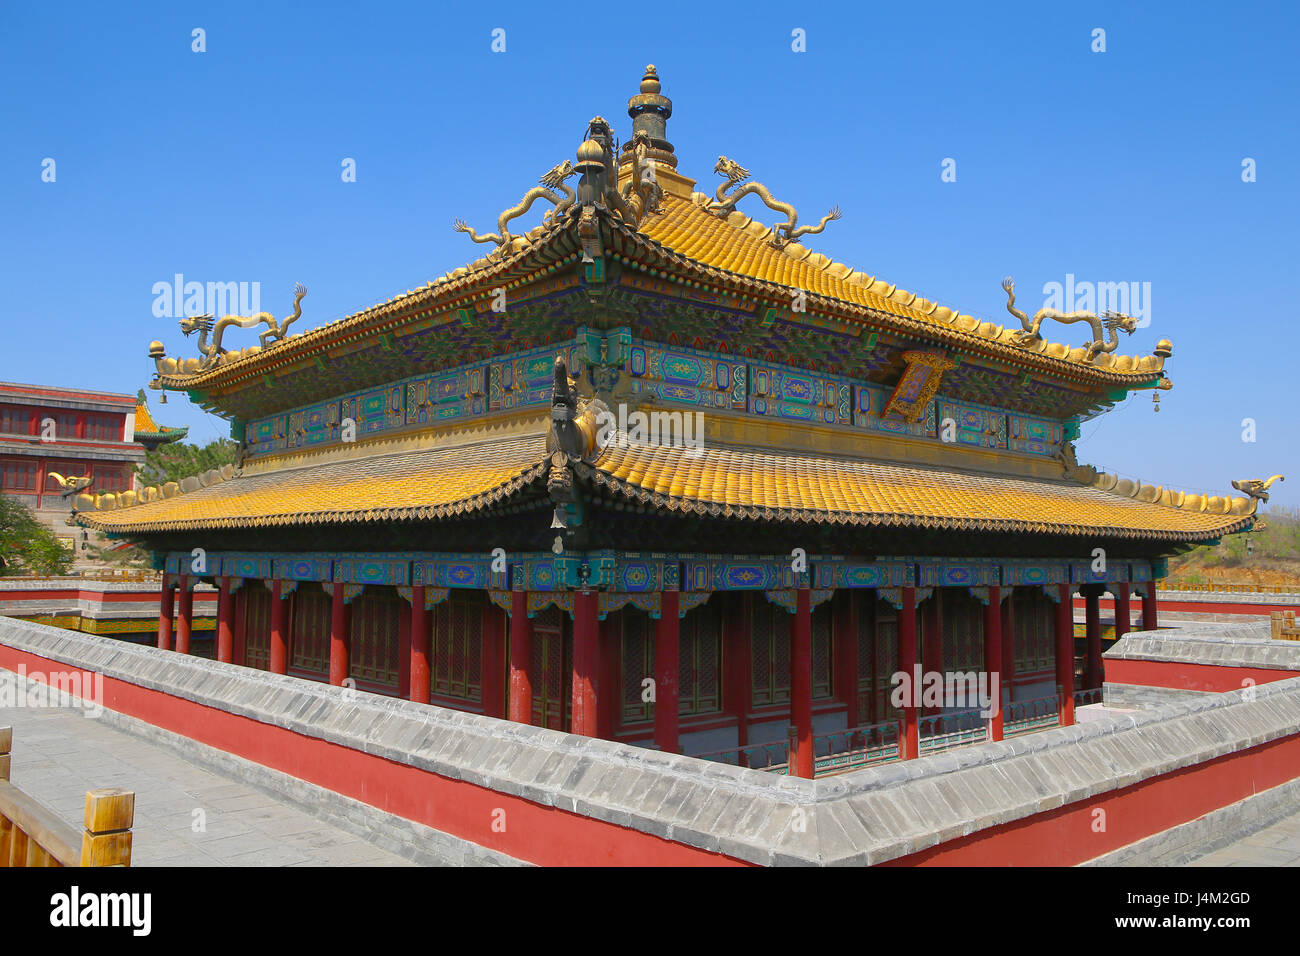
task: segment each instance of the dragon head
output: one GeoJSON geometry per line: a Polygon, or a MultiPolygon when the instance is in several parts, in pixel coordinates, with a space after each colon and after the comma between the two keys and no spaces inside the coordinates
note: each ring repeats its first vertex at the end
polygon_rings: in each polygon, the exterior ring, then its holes
{"type": "Polygon", "coordinates": [[[566,160],[550,170],[539,179],[540,184],[549,188],[559,187],[564,181],[574,175],[576,171],[570,161],[566,160]]]}
{"type": "Polygon", "coordinates": [[[1103,325],[1108,331],[1117,330],[1130,335],[1137,329],[1138,319],[1128,315],[1107,310],[1103,317],[1103,325]]]}
{"type": "Polygon", "coordinates": [[[181,318],[178,323],[184,335],[188,337],[195,332],[206,333],[211,331],[213,326],[213,314],[205,314],[181,318]]]}
{"type": "Polygon", "coordinates": [[[729,181],[737,183],[749,178],[750,172],[734,161],[724,156],[719,157],[713,173],[726,177],[729,181]]]}

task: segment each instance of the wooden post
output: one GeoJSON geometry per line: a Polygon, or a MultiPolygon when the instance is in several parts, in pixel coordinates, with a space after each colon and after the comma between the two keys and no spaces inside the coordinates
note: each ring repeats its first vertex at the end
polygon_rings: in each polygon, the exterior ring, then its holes
{"type": "Polygon", "coordinates": [[[598,593],[593,590],[578,590],[573,593],[574,609],[573,628],[571,733],[591,737],[598,737],[598,717],[597,684],[600,665],[599,658],[597,616],[598,593]]]}
{"type": "Polygon", "coordinates": [[[512,598],[510,646],[509,720],[525,724],[531,724],[533,693],[531,669],[532,623],[527,614],[527,591],[513,591],[512,598]]]}
{"type": "Polygon", "coordinates": [[[84,809],[84,832],[82,836],[80,865],[84,867],[129,866],[131,861],[132,839],[135,794],[131,791],[116,788],[90,791],[86,794],[84,809]]]}
{"type": "MultiPolygon", "coordinates": [[[[726,698],[726,710],[737,720],[737,747],[745,747],[748,743],[748,722],[753,690],[751,655],[751,633],[749,629],[749,592],[721,592],[715,599],[724,600],[723,623],[723,665],[725,669],[723,692],[726,698]]],[[[739,766],[748,766],[747,756],[743,751],[739,755],[739,766]]]]}
{"type": "Polygon", "coordinates": [[[813,730],[812,725],[812,666],[810,590],[805,586],[796,589],[796,610],[791,630],[791,719],[797,735],[797,753],[791,756],[791,766],[796,776],[813,779],[815,772],[813,730]]]}
{"type": "Polygon", "coordinates": [[[984,632],[985,666],[990,692],[996,689],[992,703],[994,710],[989,722],[989,739],[993,741],[1003,740],[1003,716],[1001,696],[1002,686],[1001,672],[1002,662],[1001,587],[992,585],[988,589],[989,600],[984,613],[984,632]]]}
{"type": "Polygon", "coordinates": [[[916,759],[919,755],[919,734],[917,700],[921,689],[920,682],[915,679],[918,664],[915,587],[902,587],[900,593],[902,607],[898,613],[897,639],[898,643],[898,671],[903,674],[910,687],[904,712],[903,729],[900,740],[901,759],[916,759]]]}
{"type": "MultiPolygon", "coordinates": [[[[944,670],[942,620],[942,588],[934,587],[930,596],[924,603],[922,611],[921,661],[924,674],[932,672],[942,674],[944,670]]],[[[921,712],[927,715],[941,713],[942,707],[922,707],[921,712]]]]}
{"type": "Polygon", "coordinates": [[[1013,585],[1002,604],[1001,609],[1002,643],[1001,663],[1002,671],[1001,681],[1007,691],[1006,698],[1009,703],[1014,697],[1012,690],[1015,680],[1015,589],[1013,585]]]}
{"type": "Polygon", "coordinates": [[[1115,637],[1117,641],[1127,634],[1131,626],[1131,614],[1130,585],[1126,583],[1119,583],[1114,594],[1115,620],[1115,637]]]}
{"type": "Polygon", "coordinates": [[[1059,711],[1061,726],[1071,726],[1074,722],[1074,637],[1072,584],[1060,584],[1059,589],[1059,601],[1057,605],[1056,624],[1056,682],[1060,690],[1060,702],[1059,711]]]}
{"type": "Polygon", "coordinates": [[[189,576],[182,574],[179,578],[179,606],[176,627],[176,641],[175,648],[176,652],[189,655],[192,626],[193,593],[190,585],[189,576]]]}
{"type": "Polygon", "coordinates": [[[349,675],[350,661],[350,609],[345,601],[345,583],[335,581],[332,585],[329,667],[329,684],[340,687],[349,675]]]}
{"type": "Polygon", "coordinates": [[[1101,686],[1102,663],[1101,658],[1101,640],[1100,597],[1105,589],[1103,585],[1085,585],[1082,589],[1085,600],[1085,620],[1086,662],[1084,682],[1084,689],[1092,690],[1101,686]]]}
{"type": "MultiPolygon", "coordinates": [[[[10,780],[11,763],[12,727],[0,727],[0,781],[6,781],[10,780]]],[[[0,859],[4,858],[0,854],[0,859]]]]}
{"type": "Polygon", "coordinates": [[[1154,579],[1145,583],[1142,599],[1142,625],[1144,631],[1154,631],[1158,628],[1157,613],[1157,602],[1156,583],[1154,579]]]}
{"type": "Polygon", "coordinates": [[[675,590],[663,590],[660,595],[660,619],[656,622],[655,639],[654,728],[656,749],[667,753],[679,753],[679,715],[680,593],[675,590]]]}
{"type": "Polygon", "coordinates": [[[272,591],[270,621],[269,657],[268,668],[271,673],[286,674],[288,653],[286,626],[286,602],[283,596],[281,580],[276,579],[272,591]]]}
{"type": "Polygon", "coordinates": [[[175,583],[166,571],[163,575],[158,626],[157,647],[166,650],[171,649],[174,608],[175,583]]]}
{"type": "Polygon", "coordinates": [[[431,675],[430,660],[432,637],[432,616],[426,606],[425,586],[413,586],[409,630],[409,700],[426,704],[430,702],[431,688],[431,675]]]}
{"type": "Polygon", "coordinates": [[[231,589],[231,579],[227,577],[221,577],[217,611],[216,659],[221,662],[231,662],[233,654],[233,595],[231,589]]]}

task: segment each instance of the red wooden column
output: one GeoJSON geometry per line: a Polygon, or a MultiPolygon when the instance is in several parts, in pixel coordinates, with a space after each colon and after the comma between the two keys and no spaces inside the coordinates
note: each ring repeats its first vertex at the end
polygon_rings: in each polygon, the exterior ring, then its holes
{"type": "Polygon", "coordinates": [[[809,587],[796,588],[796,611],[791,629],[791,716],[798,748],[791,758],[795,776],[811,779],[814,775],[814,748],[812,722],[811,614],[809,587]]]}
{"type": "Polygon", "coordinates": [[[1085,689],[1091,690],[1100,687],[1102,671],[1101,649],[1100,595],[1104,590],[1104,585],[1086,585],[1083,589],[1085,605],[1086,663],[1084,681],[1085,689]]]}
{"type": "Polygon", "coordinates": [[[833,598],[833,632],[832,636],[835,659],[836,696],[846,704],[846,727],[857,727],[861,721],[858,703],[859,644],[858,639],[858,592],[852,589],[844,589],[837,592],[833,598]]]}
{"type": "Polygon", "coordinates": [[[193,605],[193,594],[187,575],[181,574],[178,579],[180,592],[178,614],[176,628],[176,652],[184,654],[189,654],[192,629],[193,605]]]}
{"type": "Polygon", "coordinates": [[[513,591],[512,596],[510,647],[509,720],[525,724],[531,723],[533,694],[531,667],[532,623],[527,614],[527,591],[513,591]]]}
{"type": "Polygon", "coordinates": [[[216,659],[221,662],[231,662],[233,658],[233,595],[231,589],[231,579],[227,577],[219,578],[220,586],[218,598],[217,614],[216,659]]]}
{"type": "Polygon", "coordinates": [[[591,590],[574,591],[571,728],[572,733],[590,737],[598,737],[597,684],[600,664],[599,659],[597,616],[598,592],[591,590]]]}
{"type": "MultiPolygon", "coordinates": [[[[505,648],[506,640],[505,615],[503,610],[489,600],[484,603],[482,621],[481,687],[483,711],[486,716],[502,719],[506,718],[506,701],[507,697],[505,648]]],[[[425,649],[426,659],[429,652],[427,643],[425,649]]],[[[416,647],[413,633],[413,653],[416,647]]],[[[427,659],[424,669],[428,670],[427,659]]],[[[413,666],[413,681],[415,671],[413,666]]]]}
{"type": "Polygon", "coordinates": [[[1145,583],[1142,598],[1142,627],[1144,631],[1152,631],[1158,628],[1157,614],[1157,604],[1156,583],[1154,579],[1145,583]]]}
{"type": "Polygon", "coordinates": [[[991,585],[988,589],[988,603],[985,608],[983,624],[984,630],[985,670],[988,675],[990,692],[996,691],[993,702],[994,711],[989,724],[989,739],[995,741],[1003,739],[1003,716],[1001,696],[1002,688],[1002,647],[1003,639],[1001,615],[1001,587],[991,585]]]}
{"type": "Polygon", "coordinates": [[[171,647],[174,609],[175,583],[170,574],[164,572],[160,600],[160,611],[158,624],[157,647],[169,651],[171,647]]]}
{"type": "Polygon", "coordinates": [[[660,593],[660,617],[656,623],[655,640],[655,698],[654,709],[655,743],[658,750],[669,753],[679,753],[678,721],[679,711],[679,685],[678,680],[680,644],[679,591],[666,589],[660,593]]]}
{"type": "Polygon", "coordinates": [[[1056,618],[1056,680],[1061,694],[1059,711],[1061,726],[1068,726],[1074,723],[1074,637],[1072,584],[1060,584],[1056,618]]]}
{"type": "MultiPolygon", "coordinates": [[[[723,634],[723,664],[725,668],[723,691],[726,700],[725,709],[737,720],[737,747],[748,745],[748,726],[752,695],[751,634],[749,628],[749,594],[745,592],[722,592],[713,599],[724,599],[723,634]]],[[[739,766],[747,766],[747,755],[743,751],[739,755],[739,766]]]]}
{"type": "Polygon", "coordinates": [[[1001,665],[1002,669],[1002,682],[1008,691],[1008,700],[1012,699],[1011,689],[1014,684],[1015,676],[1015,611],[1014,604],[1015,590],[1014,586],[1007,589],[1008,593],[1001,607],[1002,643],[1001,665]]]}
{"type": "MultiPolygon", "coordinates": [[[[925,673],[942,673],[944,669],[942,621],[942,588],[936,586],[924,604],[922,615],[922,647],[921,662],[925,673]]],[[[923,707],[922,712],[928,715],[940,713],[941,707],[923,707]]]]}
{"type": "MultiPolygon", "coordinates": [[[[274,581],[271,602],[269,659],[268,668],[271,673],[286,674],[288,653],[287,640],[287,603],[283,595],[282,582],[278,579],[274,581]]],[[[336,589],[343,587],[336,584],[336,589]]]]}
{"type": "Polygon", "coordinates": [[[916,759],[919,755],[919,734],[917,700],[920,690],[920,683],[915,677],[918,665],[915,587],[902,587],[900,593],[902,606],[898,613],[897,637],[898,643],[898,671],[905,675],[907,681],[911,686],[908,696],[908,705],[903,709],[904,717],[900,746],[902,759],[916,759]]]}
{"type": "Polygon", "coordinates": [[[339,687],[349,675],[350,657],[350,610],[345,601],[345,583],[335,581],[332,585],[329,667],[329,683],[339,687]]]}
{"type": "Polygon", "coordinates": [[[431,615],[426,607],[425,586],[412,586],[412,596],[409,629],[409,660],[407,669],[409,676],[408,698],[414,702],[426,704],[430,702],[430,684],[431,624],[431,615]]]}
{"type": "Polygon", "coordinates": [[[614,739],[616,711],[621,705],[622,690],[617,668],[620,658],[617,637],[620,632],[615,619],[609,615],[603,620],[597,622],[597,735],[602,739],[614,739]]]}
{"type": "Polygon", "coordinates": [[[1131,627],[1131,614],[1130,585],[1126,583],[1119,583],[1114,594],[1115,620],[1115,635],[1117,640],[1127,634],[1131,627]]]}

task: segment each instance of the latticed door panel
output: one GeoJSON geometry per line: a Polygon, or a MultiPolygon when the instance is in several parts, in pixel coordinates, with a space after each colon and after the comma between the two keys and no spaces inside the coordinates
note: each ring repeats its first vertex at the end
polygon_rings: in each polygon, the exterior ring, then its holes
{"type": "Polygon", "coordinates": [[[790,613],[767,602],[755,600],[753,608],[752,645],[753,705],[757,707],[790,701],[790,613]]]}
{"type": "Polygon", "coordinates": [[[830,602],[824,602],[812,611],[811,619],[812,683],[812,695],[814,699],[831,698],[833,694],[832,610],[830,602]]]}
{"type": "Polygon", "coordinates": [[[482,623],[482,606],[465,597],[455,596],[435,606],[433,614],[433,658],[432,689],[434,693],[472,701],[481,701],[482,623]]]}
{"type": "Polygon", "coordinates": [[[679,714],[713,713],[721,709],[721,682],[719,673],[721,638],[721,615],[717,605],[710,602],[691,610],[682,621],[679,632],[679,714]]]}
{"type": "Polygon", "coordinates": [[[534,679],[533,719],[535,724],[552,729],[563,730],[565,707],[564,695],[565,683],[562,623],[559,610],[552,606],[539,613],[534,621],[531,662],[534,679]]]}
{"type": "Polygon", "coordinates": [[[316,584],[300,584],[293,596],[290,655],[291,668],[321,675],[328,675],[331,616],[331,599],[316,584]]]}
{"type": "Polygon", "coordinates": [[[1038,588],[1017,588],[1011,599],[1014,603],[1013,618],[1013,630],[1015,638],[1015,672],[1017,679],[1030,674],[1051,670],[1055,664],[1054,640],[1056,604],[1038,588]]]}
{"type": "Polygon", "coordinates": [[[655,677],[655,664],[653,626],[650,617],[640,610],[625,607],[618,614],[618,625],[620,629],[620,654],[622,678],[622,723],[628,724],[653,720],[653,703],[643,700],[645,679],[655,677]]]}
{"type": "Polygon", "coordinates": [[[367,590],[354,601],[352,607],[351,654],[351,674],[356,680],[392,687],[398,684],[400,614],[406,605],[396,594],[367,590]]]}
{"type": "Polygon", "coordinates": [[[944,671],[980,671],[983,666],[983,605],[964,589],[954,589],[945,593],[943,607],[944,671]]]}
{"type": "Polygon", "coordinates": [[[245,614],[245,640],[244,661],[246,666],[266,670],[269,666],[270,628],[272,594],[263,585],[246,583],[245,614]]]}
{"type": "Polygon", "coordinates": [[[871,712],[872,722],[878,722],[900,716],[901,710],[893,706],[890,699],[894,685],[892,679],[898,668],[898,612],[890,603],[877,599],[875,606],[874,646],[875,650],[875,678],[872,688],[873,708],[871,712]]]}

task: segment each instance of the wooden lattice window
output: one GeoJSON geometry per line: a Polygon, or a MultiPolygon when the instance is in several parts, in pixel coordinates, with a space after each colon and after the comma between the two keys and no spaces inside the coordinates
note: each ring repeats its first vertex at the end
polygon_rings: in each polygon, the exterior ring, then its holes
{"type": "Polygon", "coordinates": [[[476,702],[481,701],[482,633],[483,605],[465,596],[454,595],[434,607],[432,621],[433,664],[431,677],[433,693],[476,702]]]}
{"type": "Polygon", "coordinates": [[[272,593],[259,583],[250,582],[245,585],[245,634],[244,665],[265,670],[269,668],[270,630],[272,593]]]}
{"type": "Polygon", "coordinates": [[[763,600],[755,600],[753,605],[752,646],[753,706],[758,707],[790,701],[790,614],[783,609],[763,600]]]}
{"type": "Polygon", "coordinates": [[[31,417],[30,412],[26,407],[7,405],[0,405],[0,433],[19,435],[28,435],[30,431],[31,417]]]}
{"type": "Polygon", "coordinates": [[[622,704],[622,723],[627,724],[653,720],[653,703],[643,701],[644,680],[655,676],[654,626],[648,615],[638,609],[625,607],[617,615],[620,637],[622,704]]]}
{"type": "Polygon", "coordinates": [[[322,675],[328,674],[331,619],[331,598],[316,584],[299,584],[292,596],[292,611],[290,656],[291,668],[322,675]]]}
{"type": "Polygon", "coordinates": [[[721,708],[722,684],[720,677],[721,617],[718,604],[711,602],[689,611],[681,622],[679,636],[679,714],[717,713],[721,708]]]}
{"type": "Polygon", "coordinates": [[[1016,589],[1011,599],[1014,603],[1013,612],[1013,627],[1015,643],[1015,672],[1017,679],[1026,675],[1051,670],[1055,665],[1054,641],[1056,605],[1039,587],[1022,587],[1016,589]]]}
{"type": "Polygon", "coordinates": [[[350,674],[357,680],[396,688],[399,680],[399,634],[401,613],[408,606],[392,589],[368,586],[366,590],[352,602],[350,674]]]}
{"type": "Polygon", "coordinates": [[[833,673],[833,644],[832,607],[828,600],[811,611],[811,643],[812,699],[832,698],[834,692],[833,673]]]}
{"type": "Polygon", "coordinates": [[[979,671],[983,669],[983,605],[964,588],[952,588],[944,591],[942,600],[943,670],[947,672],[959,672],[979,671]]]}
{"type": "Polygon", "coordinates": [[[563,634],[563,622],[560,611],[553,605],[541,611],[533,621],[533,636],[531,646],[531,667],[533,678],[533,720],[535,724],[552,729],[563,730],[567,713],[566,700],[565,660],[563,634]]]}

